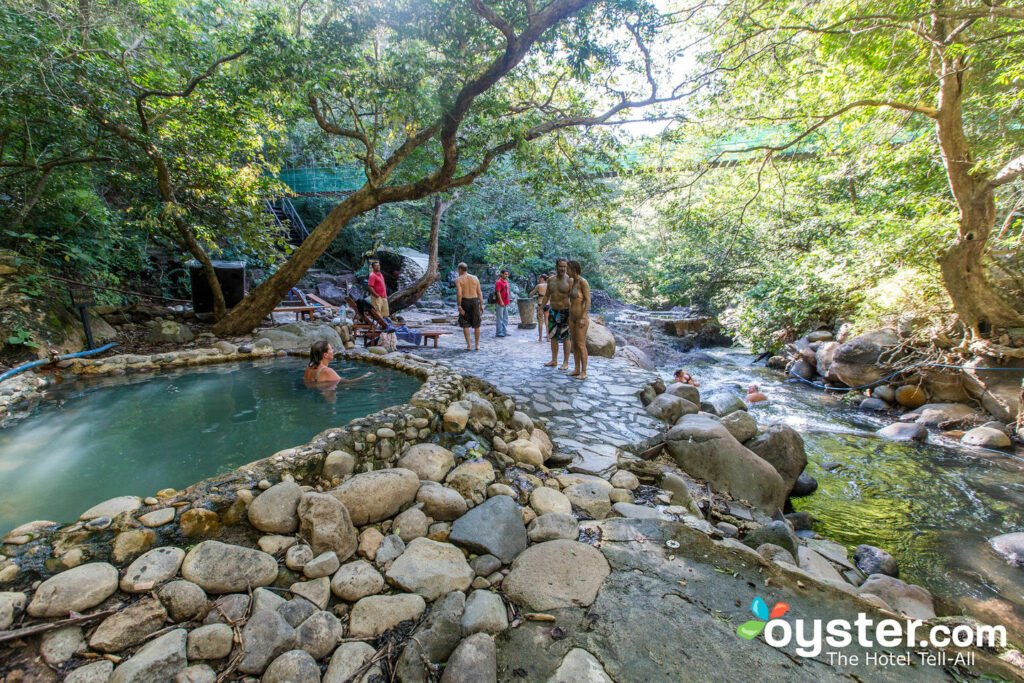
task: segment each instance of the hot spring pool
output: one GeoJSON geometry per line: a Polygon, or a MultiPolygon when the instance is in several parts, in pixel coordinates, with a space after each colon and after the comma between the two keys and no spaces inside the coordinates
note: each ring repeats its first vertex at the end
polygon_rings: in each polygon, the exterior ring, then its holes
{"type": "Polygon", "coordinates": [[[422,384],[417,378],[386,368],[339,360],[331,365],[344,378],[354,378],[369,372],[370,376],[330,391],[307,388],[301,378],[306,359],[290,358],[211,366],[155,375],[76,381],[49,391],[46,399],[23,417],[0,429],[0,535],[27,521],[41,519],[71,523],[90,506],[112,497],[131,494],[146,497],[165,487],[180,488],[271,455],[279,450],[306,443],[319,432],[409,400],[422,384]]]}

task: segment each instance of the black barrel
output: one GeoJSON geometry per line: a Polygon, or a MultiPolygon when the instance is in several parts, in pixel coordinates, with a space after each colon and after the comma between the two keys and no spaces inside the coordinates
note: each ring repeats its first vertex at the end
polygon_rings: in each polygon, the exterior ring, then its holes
{"type": "MultiPolygon", "coordinates": [[[[238,304],[244,297],[246,292],[245,261],[230,261],[214,260],[212,262],[225,299],[228,310],[238,304]]],[[[204,274],[202,266],[197,260],[190,260],[185,265],[190,274],[193,306],[196,313],[212,313],[214,309],[212,292],[204,274]]]]}

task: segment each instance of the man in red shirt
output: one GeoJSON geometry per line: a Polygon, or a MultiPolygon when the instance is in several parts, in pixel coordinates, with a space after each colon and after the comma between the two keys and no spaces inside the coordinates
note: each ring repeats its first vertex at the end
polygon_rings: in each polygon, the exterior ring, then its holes
{"type": "Polygon", "coordinates": [[[508,313],[508,308],[510,304],[509,270],[502,270],[499,278],[495,284],[495,289],[497,300],[495,305],[496,321],[496,337],[507,337],[508,313]]]}
{"type": "Polygon", "coordinates": [[[375,261],[371,263],[371,272],[369,276],[368,283],[370,291],[370,302],[382,317],[389,317],[390,313],[389,309],[385,282],[382,274],[379,262],[375,261]]]}

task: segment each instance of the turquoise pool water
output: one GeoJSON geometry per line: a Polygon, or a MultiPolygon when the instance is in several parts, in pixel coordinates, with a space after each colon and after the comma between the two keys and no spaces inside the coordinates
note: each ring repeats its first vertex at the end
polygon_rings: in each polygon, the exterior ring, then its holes
{"type": "Polygon", "coordinates": [[[0,429],[0,534],[28,521],[40,519],[70,523],[91,505],[118,495],[148,496],[165,487],[180,488],[271,455],[278,450],[303,444],[325,429],[342,426],[351,420],[409,400],[422,383],[411,376],[385,368],[337,360],[331,365],[344,378],[356,378],[370,371],[370,376],[326,392],[306,387],[301,378],[305,359],[291,358],[219,365],[155,375],[76,381],[48,392],[48,398],[23,417],[0,429]]]}

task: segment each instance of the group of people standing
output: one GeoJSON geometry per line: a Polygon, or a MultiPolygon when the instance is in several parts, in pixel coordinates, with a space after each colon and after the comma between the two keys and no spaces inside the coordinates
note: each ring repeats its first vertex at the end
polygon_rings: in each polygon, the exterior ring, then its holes
{"type": "MultiPolygon", "coordinates": [[[[545,367],[558,367],[558,347],[563,346],[563,362],[559,369],[568,370],[569,355],[574,359],[574,370],[568,375],[580,379],[586,379],[588,358],[586,344],[591,302],[590,285],[582,275],[582,268],[580,262],[559,258],[555,264],[555,270],[540,277],[538,284],[529,294],[537,298],[538,341],[543,341],[545,332],[551,345],[552,359],[545,367]]],[[[483,300],[479,279],[469,273],[465,263],[459,263],[456,281],[456,297],[459,315],[458,323],[464,332],[467,350],[479,350],[480,329],[483,300]],[[471,329],[474,337],[471,341],[471,329]]],[[[495,305],[496,325],[495,337],[507,337],[508,307],[512,304],[508,270],[502,270],[490,301],[495,305]]]]}

